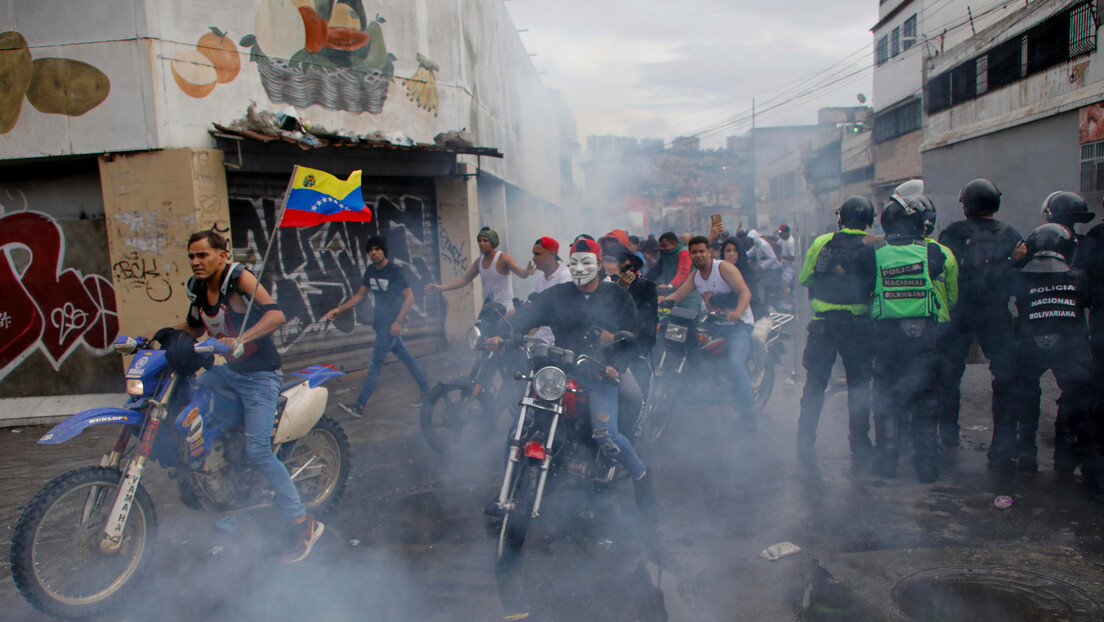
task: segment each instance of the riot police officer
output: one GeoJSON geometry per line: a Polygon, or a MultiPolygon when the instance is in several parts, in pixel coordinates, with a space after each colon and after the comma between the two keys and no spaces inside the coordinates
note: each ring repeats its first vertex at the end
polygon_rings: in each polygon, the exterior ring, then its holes
{"type": "MultiPolygon", "coordinates": [[[[1018,315],[1016,323],[1016,344],[1019,378],[1017,384],[1019,408],[1016,467],[1022,473],[1032,477],[1038,470],[1036,435],[1040,414],[1040,376],[1050,368],[1062,392],[1058,402],[1058,421],[1064,421],[1082,448],[1082,472],[1091,493],[1103,500],[1101,440],[1093,412],[1094,392],[1085,308],[1090,296],[1090,287],[1084,272],[1070,265],[1077,243],[1072,230],[1056,223],[1047,223],[1035,229],[1026,241],[1030,260],[1011,278],[1011,294],[1015,296],[1018,315]]],[[[1068,458],[1070,450],[1055,444],[1055,463],[1068,458]]]]}
{"type": "MultiPolygon", "coordinates": [[[[1094,217],[1083,198],[1076,193],[1065,191],[1056,191],[1047,196],[1041,207],[1041,212],[1046,222],[1062,225],[1073,234],[1075,242],[1072,257],[1067,255],[1070,267],[1081,270],[1088,277],[1102,274],[1097,240],[1090,236],[1076,233],[1076,225],[1090,222],[1094,217]]],[[[1068,476],[1072,474],[1080,460],[1075,433],[1066,415],[1069,410],[1060,408],[1055,426],[1055,471],[1062,475],[1068,476]]],[[[1091,300],[1087,303],[1089,307],[1095,306],[1091,300]]]]}
{"type": "Polygon", "coordinates": [[[939,418],[940,438],[945,446],[957,446],[959,442],[959,425],[960,385],[970,344],[976,338],[989,362],[992,375],[992,412],[994,431],[988,455],[989,464],[996,468],[1010,468],[1015,455],[1016,423],[1013,416],[1015,405],[1011,403],[1015,371],[1008,347],[1012,340],[1011,315],[1007,309],[1008,295],[1002,280],[1027,251],[1017,230],[993,218],[1000,206],[1001,192],[988,179],[975,179],[962,188],[960,198],[966,219],[952,223],[940,235],[939,242],[951,250],[957,259],[959,272],[959,301],[951,313],[951,321],[944,331],[941,345],[942,363],[939,397],[939,418]]]}
{"type": "Polygon", "coordinates": [[[906,417],[910,418],[917,479],[925,484],[935,481],[939,475],[936,427],[938,360],[938,299],[934,282],[945,278],[948,257],[942,247],[924,240],[923,213],[926,201],[919,197],[889,201],[882,212],[881,225],[886,234],[885,244],[875,250],[876,271],[871,309],[874,340],[874,386],[873,411],[877,438],[873,467],[875,473],[884,477],[895,477],[899,458],[901,429],[906,417]]]}
{"type": "Polygon", "coordinates": [[[868,347],[871,335],[870,304],[874,287],[874,250],[866,231],[873,223],[875,210],[870,200],[862,196],[854,196],[843,201],[836,213],[839,231],[818,236],[808,251],[798,281],[810,289],[810,301],[814,315],[808,326],[808,336],[802,362],[807,374],[802,397],[798,425],[798,453],[804,460],[811,459],[826,388],[837,354],[843,360],[848,384],[849,438],[853,461],[859,463],[868,459],[872,450],[869,434],[870,422],[870,387],[873,359],[868,347]]]}

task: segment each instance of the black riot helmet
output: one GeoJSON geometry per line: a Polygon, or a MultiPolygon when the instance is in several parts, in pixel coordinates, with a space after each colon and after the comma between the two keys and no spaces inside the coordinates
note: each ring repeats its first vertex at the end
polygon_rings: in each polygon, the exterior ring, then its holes
{"type": "Polygon", "coordinates": [[[1000,208],[1001,192],[990,180],[982,178],[973,180],[963,187],[960,193],[959,200],[963,205],[964,212],[968,218],[996,213],[1000,208]]]}
{"type": "Polygon", "coordinates": [[[1046,257],[1060,260],[1067,264],[1071,262],[1077,243],[1074,233],[1066,226],[1056,223],[1048,223],[1039,226],[1030,234],[1026,242],[1029,255],[1033,259],[1046,257]]]}
{"type": "Polygon", "coordinates": [[[1089,209],[1085,200],[1079,195],[1073,192],[1064,191],[1052,192],[1044,201],[1041,210],[1044,217],[1048,223],[1055,223],[1066,226],[1072,230],[1075,224],[1090,222],[1095,216],[1089,209]]]}
{"type": "Polygon", "coordinates": [[[866,196],[852,196],[843,201],[836,212],[838,228],[848,228],[864,230],[873,225],[875,210],[873,203],[866,196]]]}
{"type": "Polygon", "coordinates": [[[887,236],[891,237],[913,239],[922,239],[924,227],[923,220],[923,214],[924,204],[917,198],[907,200],[903,202],[894,197],[886,203],[881,215],[881,225],[887,236]]]}
{"type": "Polygon", "coordinates": [[[923,235],[928,238],[934,231],[937,219],[937,212],[935,206],[927,197],[922,197],[926,203],[922,211],[923,229],[923,235]]]}

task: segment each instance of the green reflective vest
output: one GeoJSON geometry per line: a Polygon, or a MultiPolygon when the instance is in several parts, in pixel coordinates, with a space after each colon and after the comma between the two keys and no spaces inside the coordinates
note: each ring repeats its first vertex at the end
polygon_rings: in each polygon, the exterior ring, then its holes
{"type": "Polygon", "coordinates": [[[928,246],[926,241],[919,240],[907,245],[883,245],[875,251],[877,274],[871,310],[873,319],[923,318],[935,316],[937,312],[936,292],[928,268],[928,246]]]}

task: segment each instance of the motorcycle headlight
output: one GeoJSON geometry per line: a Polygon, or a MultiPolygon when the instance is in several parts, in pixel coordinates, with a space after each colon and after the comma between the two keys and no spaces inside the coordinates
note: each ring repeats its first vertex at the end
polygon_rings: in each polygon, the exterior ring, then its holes
{"type": "Polygon", "coordinates": [[[565,393],[567,386],[567,379],[565,373],[561,370],[555,367],[545,367],[538,371],[533,378],[533,383],[534,391],[540,399],[547,401],[554,401],[559,399],[565,393]]]}
{"type": "Polygon", "coordinates": [[[129,395],[140,396],[144,395],[144,385],[142,379],[128,379],[126,382],[126,391],[129,395]]]}
{"type": "Polygon", "coordinates": [[[676,324],[669,324],[664,335],[666,339],[680,343],[685,343],[688,336],[688,327],[676,324]]]}
{"type": "Polygon", "coordinates": [[[470,348],[476,349],[482,337],[481,330],[476,326],[474,326],[469,329],[467,336],[468,343],[470,348]]]}

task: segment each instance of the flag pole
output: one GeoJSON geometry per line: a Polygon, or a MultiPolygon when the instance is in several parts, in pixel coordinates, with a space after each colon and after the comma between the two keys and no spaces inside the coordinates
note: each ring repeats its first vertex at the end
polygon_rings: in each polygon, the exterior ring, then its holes
{"type": "Polygon", "coordinates": [[[255,274],[256,282],[249,300],[245,314],[243,318],[241,330],[235,342],[235,346],[232,354],[235,358],[244,353],[244,345],[241,341],[247,324],[248,318],[255,301],[257,292],[260,285],[260,278],[266,266],[270,252],[276,244],[276,235],[280,227],[289,197],[298,173],[299,165],[294,165],[293,170],[283,197],[280,208],[277,213],[275,224],[259,268],[255,274]]]}

